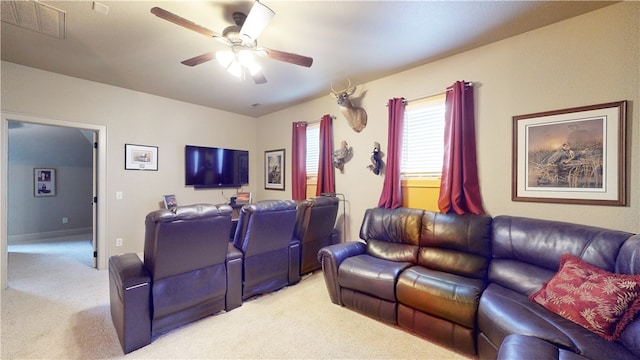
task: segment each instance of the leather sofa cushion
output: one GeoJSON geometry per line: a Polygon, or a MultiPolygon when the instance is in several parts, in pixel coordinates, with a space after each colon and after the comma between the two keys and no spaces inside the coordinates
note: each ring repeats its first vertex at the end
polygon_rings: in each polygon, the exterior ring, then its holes
{"type": "Polygon", "coordinates": [[[634,234],[584,225],[537,219],[508,216],[502,216],[494,217],[492,224],[493,238],[492,242],[493,252],[493,257],[499,259],[510,259],[517,260],[551,270],[556,273],[561,256],[566,253],[573,254],[598,267],[611,272],[615,272],[616,258],[620,249],[625,241],[634,234]]]}
{"type": "Polygon", "coordinates": [[[448,273],[428,269],[418,266],[414,266],[404,271],[398,279],[397,290],[398,302],[423,312],[474,329],[476,322],[476,313],[480,297],[485,283],[481,280],[463,277],[448,273]]]}
{"type": "Polygon", "coordinates": [[[452,250],[440,248],[421,247],[418,252],[418,264],[431,269],[444,272],[477,279],[485,279],[486,277],[489,264],[489,259],[475,254],[452,250]]]}
{"type": "Polygon", "coordinates": [[[490,264],[488,273],[489,281],[517,292],[528,296],[541,288],[546,281],[552,277],[555,273],[554,271],[524,262],[508,259],[494,259],[490,264]]]}
{"type": "Polygon", "coordinates": [[[564,349],[538,338],[534,337],[517,334],[513,334],[506,337],[500,348],[497,356],[497,360],[526,359],[542,359],[575,360],[589,360],[580,355],[564,349]]]}
{"type": "Polygon", "coordinates": [[[418,254],[418,265],[435,270],[478,279],[485,279],[491,256],[491,226],[492,218],[488,216],[468,214],[461,215],[453,213],[447,214],[425,211],[422,220],[422,228],[420,242],[420,250],[418,254]]]}
{"type": "Polygon", "coordinates": [[[549,311],[540,305],[530,300],[526,296],[495,284],[490,284],[485,290],[481,298],[478,313],[478,329],[498,348],[509,334],[522,334],[539,338],[560,347],[582,355],[591,359],[604,359],[608,358],[623,359],[638,359],[617,341],[609,341],[560,316],[549,311]]]}
{"type": "Polygon", "coordinates": [[[342,302],[345,307],[351,309],[360,313],[378,320],[393,324],[397,324],[396,316],[397,310],[397,306],[395,302],[385,300],[367,295],[360,292],[345,288],[344,287],[341,291],[342,302]]]}
{"type": "Polygon", "coordinates": [[[625,241],[620,251],[616,260],[615,273],[634,274],[640,274],[640,261],[637,260],[640,259],[640,234],[636,234],[631,237],[625,241]]]}
{"type": "Polygon", "coordinates": [[[392,261],[409,262],[413,264],[417,263],[418,246],[405,244],[395,243],[371,239],[367,241],[367,254],[383,259],[392,261]]]}
{"type": "Polygon", "coordinates": [[[413,245],[418,245],[420,241],[422,222],[422,216],[425,210],[406,208],[389,209],[383,208],[371,208],[366,210],[360,230],[360,238],[366,241],[373,239],[396,243],[401,243],[413,245]]]}
{"type": "Polygon", "coordinates": [[[569,223],[503,215],[494,217],[492,224],[492,239],[493,259],[489,268],[489,281],[501,285],[525,295],[529,295],[536,291],[556,273],[559,267],[561,256],[567,253],[577,256],[599,268],[612,272],[616,272],[616,267],[622,267],[617,258],[623,244],[632,234],[620,231],[569,223]]]}
{"type": "Polygon", "coordinates": [[[629,350],[635,354],[640,359],[640,316],[635,321],[629,324],[621,334],[620,342],[629,350]]]}
{"type": "Polygon", "coordinates": [[[420,242],[420,247],[442,248],[474,254],[482,257],[491,258],[491,229],[492,217],[485,215],[481,215],[467,214],[461,215],[453,213],[444,214],[437,212],[425,211],[422,220],[422,228],[420,242]]]}
{"type": "Polygon", "coordinates": [[[395,287],[399,274],[405,269],[412,265],[406,262],[398,262],[381,259],[367,255],[357,255],[344,260],[338,270],[338,281],[340,286],[361,292],[379,298],[395,302],[396,296],[395,291],[395,287]]]}

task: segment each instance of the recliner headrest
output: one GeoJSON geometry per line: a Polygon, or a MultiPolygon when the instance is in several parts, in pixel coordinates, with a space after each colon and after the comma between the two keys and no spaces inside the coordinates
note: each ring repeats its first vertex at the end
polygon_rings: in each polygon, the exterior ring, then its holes
{"type": "Polygon", "coordinates": [[[337,197],[323,196],[316,196],[318,197],[309,198],[302,201],[300,205],[307,206],[305,207],[325,206],[329,206],[333,205],[337,206],[339,200],[337,197]]]}
{"type": "Polygon", "coordinates": [[[255,213],[269,211],[279,211],[296,209],[296,205],[295,201],[291,200],[265,200],[250,204],[244,205],[241,212],[248,212],[255,213]]]}
{"type": "Polygon", "coordinates": [[[232,210],[231,206],[225,205],[199,204],[193,204],[195,205],[181,206],[171,209],[164,209],[153,211],[146,216],[146,222],[169,222],[181,220],[194,220],[202,218],[206,218],[216,216],[231,216],[232,210]]]}

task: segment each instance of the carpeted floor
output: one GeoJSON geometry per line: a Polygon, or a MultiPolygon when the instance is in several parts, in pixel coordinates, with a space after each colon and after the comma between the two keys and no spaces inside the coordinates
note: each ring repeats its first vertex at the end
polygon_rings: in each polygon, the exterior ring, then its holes
{"type": "Polygon", "coordinates": [[[251,300],[235,310],[206,318],[167,333],[154,340],[150,345],[124,356],[110,318],[109,308],[108,271],[91,269],[91,243],[87,240],[69,240],[49,244],[9,245],[9,288],[2,291],[1,334],[1,359],[98,359],[119,358],[142,359],[421,359],[469,359],[467,357],[438,346],[395,327],[389,326],[331,303],[320,271],[308,276],[298,284],[251,300]]]}

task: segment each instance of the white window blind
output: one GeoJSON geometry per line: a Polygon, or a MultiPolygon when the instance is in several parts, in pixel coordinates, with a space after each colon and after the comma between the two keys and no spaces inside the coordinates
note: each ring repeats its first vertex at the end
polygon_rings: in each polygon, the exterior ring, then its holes
{"type": "Polygon", "coordinates": [[[408,103],[405,112],[403,135],[402,156],[401,172],[403,177],[441,177],[443,155],[444,135],[445,95],[443,94],[408,103]]]}
{"type": "Polygon", "coordinates": [[[307,176],[317,176],[317,171],[319,159],[319,133],[320,127],[318,122],[313,124],[308,124],[306,132],[307,139],[306,151],[307,149],[306,160],[306,168],[307,176]]]}

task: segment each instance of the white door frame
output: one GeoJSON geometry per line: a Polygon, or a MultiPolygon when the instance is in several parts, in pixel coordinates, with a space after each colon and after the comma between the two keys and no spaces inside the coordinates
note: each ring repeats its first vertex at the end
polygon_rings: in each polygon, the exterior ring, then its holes
{"type": "Polygon", "coordinates": [[[8,239],[7,225],[8,157],[8,121],[16,121],[39,124],[91,130],[97,132],[98,144],[97,164],[93,164],[97,167],[97,178],[93,178],[97,183],[97,193],[98,201],[96,210],[97,214],[97,234],[97,269],[106,269],[106,198],[106,126],[66,121],[15,113],[1,112],[0,137],[2,145],[0,163],[0,274],[0,289],[5,289],[8,284],[8,255],[7,251],[8,239]]]}

